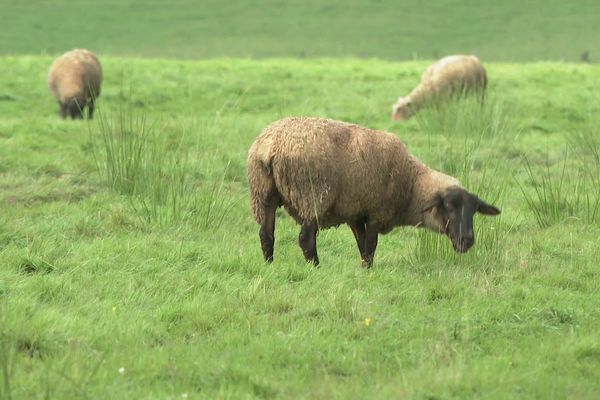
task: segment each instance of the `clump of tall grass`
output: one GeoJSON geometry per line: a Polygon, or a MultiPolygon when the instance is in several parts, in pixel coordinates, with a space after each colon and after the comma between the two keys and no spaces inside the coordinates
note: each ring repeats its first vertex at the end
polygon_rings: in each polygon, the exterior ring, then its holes
{"type": "Polygon", "coordinates": [[[568,219],[574,219],[591,224],[600,223],[600,138],[595,119],[590,114],[580,130],[571,133],[569,137],[569,145],[564,155],[562,163],[554,166],[547,165],[539,168],[534,168],[526,158],[524,162],[528,180],[533,190],[528,190],[522,183],[517,182],[528,206],[535,217],[537,224],[543,228],[568,219]]]}
{"type": "Polygon", "coordinates": [[[483,102],[479,96],[472,95],[431,104],[426,108],[417,113],[415,117],[422,132],[426,135],[430,154],[436,155],[434,160],[429,160],[428,164],[439,170],[459,178],[464,185],[474,190],[471,184],[489,181],[484,179],[475,180],[471,179],[474,172],[481,172],[485,174],[493,159],[490,155],[496,148],[496,140],[510,137],[514,138],[518,133],[518,129],[512,124],[509,111],[503,100],[492,94],[487,96],[483,102]]]}
{"type": "Polygon", "coordinates": [[[130,198],[131,206],[146,223],[156,223],[163,225],[186,222],[200,228],[215,228],[221,226],[229,211],[236,202],[228,191],[225,180],[227,167],[221,174],[219,179],[214,179],[198,182],[194,182],[184,170],[181,165],[175,165],[172,170],[174,174],[162,176],[149,185],[149,192],[145,195],[137,195],[130,198]]]}
{"type": "Polygon", "coordinates": [[[98,132],[92,132],[93,151],[98,172],[110,188],[126,196],[132,208],[143,222],[162,226],[187,222],[201,228],[212,228],[220,226],[234,202],[233,197],[229,194],[225,180],[227,166],[216,179],[213,171],[204,171],[195,174],[187,154],[182,148],[183,134],[174,149],[169,148],[165,135],[158,135],[156,126],[149,123],[143,114],[121,110],[115,116],[109,116],[102,113],[98,119],[98,132]],[[194,177],[200,176],[207,177],[201,180],[194,177]]]}
{"type": "Polygon", "coordinates": [[[479,95],[467,94],[443,101],[432,102],[417,113],[415,117],[421,131],[452,136],[476,133],[479,139],[493,139],[513,130],[509,112],[504,101],[492,93],[488,93],[483,100],[479,95]]]}
{"type": "Polygon", "coordinates": [[[533,189],[533,193],[522,184],[518,182],[521,191],[529,208],[533,214],[538,225],[543,228],[568,219],[577,219],[591,224],[600,222],[600,161],[586,163],[582,166],[574,166],[566,155],[561,165],[558,166],[558,172],[549,165],[536,170],[526,158],[524,162],[528,179],[533,189]]]}
{"type": "Polygon", "coordinates": [[[596,173],[600,167],[600,132],[597,132],[595,126],[592,126],[593,122],[588,120],[588,123],[585,129],[580,131],[574,132],[570,137],[571,148],[579,159],[586,164],[591,163],[592,168],[587,170],[591,173],[596,173]]]}
{"type": "Polygon", "coordinates": [[[148,178],[159,175],[165,167],[164,161],[171,161],[164,159],[165,155],[156,142],[157,138],[151,126],[149,126],[143,114],[127,112],[120,110],[117,115],[112,118],[108,117],[103,113],[98,118],[99,137],[92,136],[94,154],[100,175],[107,183],[110,188],[125,195],[133,195],[143,192],[147,189],[148,178]]]}
{"type": "Polygon", "coordinates": [[[533,169],[529,161],[525,158],[524,162],[527,175],[534,189],[534,196],[530,195],[519,182],[519,186],[529,208],[532,211],[539,226],[543,228],[549,226],[563,218],[563,214],[568,215],[572,215],[573,209],[572,205],[565,197],[564,189],[565,181],[566,162],[563,162],[562,170],[557,178],[553,177],[548,166],[538,174],[533,169]]]}

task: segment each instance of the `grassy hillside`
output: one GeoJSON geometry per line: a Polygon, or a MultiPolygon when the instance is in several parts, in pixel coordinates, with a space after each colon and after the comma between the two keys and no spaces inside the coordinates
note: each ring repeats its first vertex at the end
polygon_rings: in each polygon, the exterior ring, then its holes
{"type": "Polygon", "coordinates": [[[600,70],[597,66],[545,63],[523,65],[489,64],[490,92],[484,109],[469,101],[425,113],[401,126],[389,120],[391,103],[415,84],[426,63],[343,60],[219,60],[196,62],[103,58],[106,76],[98,118],[92,123],[61,120],[43,82],[51,57],[1,57],[0,63],[0,231],[0,397],[18,399],[71,398],[596,398],[600,390],[599,236],[600,232],[600,143],[598,128],[600,70]],[[282,116],[298,114],[333,117],[396,132],[425,163],[459,177],[469,188],[504,210],[500,218],[476,217],[477,243],[467,255],[457,257],[446,239],[424,231],[401,229],[381,238],[373,270],[363,270],[349,228],[323,231],[318,239],[322,268],[306,265],[297,244],[298,227],[281,212],[273,266],[262,263],[256,225],[249,210],[245,168],[246,149],[264,125],[282,116]]]}
{"type": "Polygon", "coordinates": [[[81,1],[5,0],[0,3],[0,22],[3,33],[0,37],[0,55],[58,53],[74,47],[86,47],[107,55],[183,58],[246,57],[373,57],[394,60],[431,59],[450,53],[475,52],[488,61],[579,60],[582,53],[588,51],[593,62],[600,59],[600,32],[597,28],[600,17],[600,3],[594,0],[538,0],[528,1],[506,0],[497,2],[464,0],[440,0],[425,2],[413,0],[336,0],[324,1],[238,0],[232,1],[196,0],[149,1],[129,0],[81,1]]]}

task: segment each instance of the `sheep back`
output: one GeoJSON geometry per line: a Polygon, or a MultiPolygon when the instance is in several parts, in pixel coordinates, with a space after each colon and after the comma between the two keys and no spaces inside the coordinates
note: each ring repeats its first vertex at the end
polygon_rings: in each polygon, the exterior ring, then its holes
{"type": "Polygon", "coordinates": [[[89,99],[97,98],[100,94],[102,81],[103,78],[101,65],[95,54],[85,49],[75,49],[63,54],[54,61],[50,68],[48,76],[48,86],[52,94],[60,104],[66,104],[74,99],[83,104],[89,99]]]}
{"type": "Polygon", "coordinates": [[[485,69],[478,58],[472,55],[453,55],[441,59],[428,67],[421,77],[421,83],[410,95],[413,102],[419,103],[431,97],[458,94],[471,90],[484,89],[487,84],[487,75],[485,69]]]}

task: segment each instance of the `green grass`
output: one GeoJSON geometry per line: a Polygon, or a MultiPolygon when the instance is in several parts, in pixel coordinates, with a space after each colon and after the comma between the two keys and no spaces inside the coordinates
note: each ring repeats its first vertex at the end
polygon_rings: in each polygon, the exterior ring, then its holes
{"type": "MultiPolygon", "coordinates": [[[[156,131],[157,127],[149,126],[143,111],[136,110],[130,105],[125,105],[113,118],[100,114],[98,131],[92,131],[90,138],[99,175],[105,181],[106,185],[118,193],[129,196],[130,205],[137,213],[142,221],[148,223],[165,225],[187,223],[206,228],[215,225],[219,227],[233,204],[225,189],[226,165],[223,176],[216,178],[195,179],[196,170],[192,170],[188,162],[186,151],[182,149],[181,142],[174,148],[169,150],[169,141],[158,135],[156,131]]],[[[185,138],[185,132],[181,132],[180,142],[185,138]]],[[[206,172],[212,173],[210,169],[206,172]]]]}
{"type": "Polygon", "coordinates": [[[414,0],[290,0],[238,0],[234,1],[202,0],[141,1],[137,0],[70,1],[62,0],[3,0],[0,4],[0,26],[4,27],[0,40],[0,55],[60,53],[75,47],[86,47],[105,55],[181,58],[248,57],[371,57],[394,60],[430,59],[453,53],[477,53],[486,61],[525,61],[558,60],[579,61],[582,54],[587,51],[592,62],[600,60],[600,32],[597,27],[600,16],[600,4],[595,0],[532,0],[524,2],[515,0],[490,1],[440,0],[426,2],[414,0]]]}
{"type": "Polygon", "coordinates": [[[541,225],[535,210],[554,210],[557,201],[535,197],[543,181],[555,187],[565,169],[561,197],[576,205],[585,204],[566,188],[585,178],[578,193],[597,196],[596,168],[600,70],[597,66],[556,63],[489,64],[490,94],[483,108],[469,100],[428,112],[400,126],[389,121],[392,102],[415,85],[426,62],[399,63],[356,59],[176,61],[102,57],[106,78],[96,121],[62,121],[44,83],[51,56],[0,57],[0,228],[0,397],[16,399],[143,398],[597,398],[600,391],[599,281],[600,225],[583,211],[563,206],[541,225]],[[453,253],[448,240],[428,232],[401,228],[381,238],[373,269],[364,271],[349,228],[323,231],[318,239],[322,268],[316,269],[305,263],[297,243],[299,228],[284,212],[279,213],[274,265],[263,264],[256,225],[251,215],[245,173],[246,152],[253,139],[267,123],[286,115],[313,115],[342,119],[394,132],[427,164],[455,174],[464,184],[503,210],[499,218],[476,217],[477,243],[464,257],[453,253]]]}

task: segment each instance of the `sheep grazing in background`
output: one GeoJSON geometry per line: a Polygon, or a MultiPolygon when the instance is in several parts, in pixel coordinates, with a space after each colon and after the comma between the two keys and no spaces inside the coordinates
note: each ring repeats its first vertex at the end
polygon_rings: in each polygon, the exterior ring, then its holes
{"type": "Polygon", "coordinates": [[[68,114],[74,119],[83,117],[85,107],[87,106],[88,110],[88,119],[93,117],[95,101],[100,94],[102,79],[102,69],[99,61],[95,54],[85,49],[75,49],[65,53],[56,59],[51,66],[48,75],[48,86],[51,92],[58,102],[60,107],[60,114],[62,118],[66,118],[68,114]]]}
{"type": "Polygon", "coordinates": [[[441,59],[428,67],[421,77],[421,82],[408,96],[399,98],[392,108],[392,120],[407,120],[421,108],[435,102],[452,96],[464,94],[468,92],[479,92],[483,98],[487,84],[487,74],[479,59],[472,55],[453,55],[441,59]]]}
{"type": "Polygon", "coordinates": [[[318,230],[348,224],[355,237],[364,265],[368,266],[372,264],[379,234],[387,233],[397,226],[425,227],[448,236],[457,252],[466,252],[474,243],[473,216],[477,212],[487,215],[497,215],[501,211],[462,188],[456,179],[431,169],[409,153],[404,144],[393,134],[333,120],[317,118],[292,118],[277,121],[266,127],[250,147],[247,162],[247,171],[254,217],[260,225],[259,235],[265,260],[271,262],[273,257],[276,208],[283,206],[301,227],[299,242],[306,260],[318,265],[316,238],[318,230]]]}

